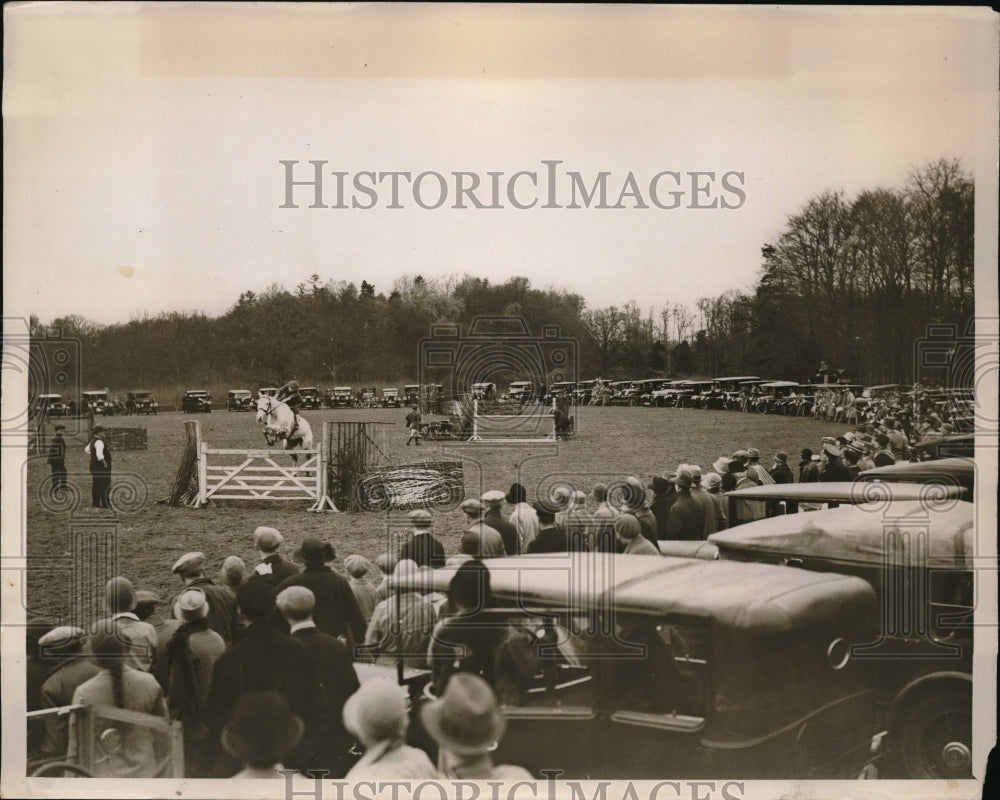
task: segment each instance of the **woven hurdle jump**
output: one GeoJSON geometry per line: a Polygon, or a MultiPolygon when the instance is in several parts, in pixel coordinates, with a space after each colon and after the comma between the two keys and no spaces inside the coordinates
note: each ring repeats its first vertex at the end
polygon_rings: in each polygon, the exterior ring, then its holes
{"type": "Polygon", "coordinates": [[[338,510],[328,494],[328,472],[327,423],[324,423],[323,435],[316,449],[287,451],[271,449],[242,449],[210,448],[201,436],[200,422],[193,420],[185,421],[185,426],[193,426],[198,463],[198,493],[191,505],[199,508],[210,504],[212,500],[252,500],[256,501],[313,500],[310,511],[338,510]],[[290,464],[283,463],[294,452],[299,462],[290,464]]]}
{"type": "MultiPolygon", "coordinates": [[[[517,438],[502,436],[494,438],[483,437],[480,433],[479,426],[480,419],[492,419],[511,418],[512,415],[479,415],[479,399],[474,397],[472,401],[473,405],[472,424],[472,433],[467,442],[492,443],[535,444],[544,444],[557,441],[557,435],[554,418],[552,422],[552,429],[549,434],[541,437],[527,438],[517,438]]],[[[553,398],[551,409],[556,409],[555,397],[553,398]]]]}

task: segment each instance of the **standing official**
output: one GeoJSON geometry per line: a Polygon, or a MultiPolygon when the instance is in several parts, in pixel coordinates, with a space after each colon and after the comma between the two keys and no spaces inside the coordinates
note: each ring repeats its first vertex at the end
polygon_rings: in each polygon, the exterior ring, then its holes
{"type": "Polygon", "coordinates": [[[65,460],[66,452],[66,445],[62,433],[66,427],[62,425],[55,425],[55,433],[48,454],[48,463],[51,467],[52,483],[51,489],[54,494],[67,487],[67,472],[65,460]]]}
{"type": "Polygon", "coordinates": [[[96,508],[110,508],[109,495],[111,484],[111,478],[112,458],[110,449],[103,438],[104,427],[100,425],[94,425],[91,430],[91,440],[85,448],[85,452],[90,456],[90,464],[89,468],[92,476],[92,505],[96,508]]]}

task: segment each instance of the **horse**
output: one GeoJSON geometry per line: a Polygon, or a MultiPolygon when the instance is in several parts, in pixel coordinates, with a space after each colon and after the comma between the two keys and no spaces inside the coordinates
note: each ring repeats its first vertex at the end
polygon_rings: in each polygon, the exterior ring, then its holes
{"type": "MultiPolygon", "coordinates": [[[[314,443],[312,430],[307,420],[300,415],[296,415],[288,405],[272,396],[263,395],[258,398],[256,421],[264,423],[264,436],[268,446],[274,446],[279,439],[284,450],[291,451],[299,447],[306,450],[312,450],[314,443]]],[[[291,453],[293,462],[298,463],[295,453],[291,453]]]]}

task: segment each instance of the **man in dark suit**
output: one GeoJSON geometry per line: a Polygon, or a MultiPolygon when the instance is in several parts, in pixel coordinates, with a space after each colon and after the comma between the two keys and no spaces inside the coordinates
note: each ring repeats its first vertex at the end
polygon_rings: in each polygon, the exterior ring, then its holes
{"type": "MultiPolygon", "coordinates": [[[[311,730],[323,724],[317,717],[322,710],[317,702],[322,695],[314,656],[305,643],[276,631],[267,621],[274,608],[274,594],[262,581],[248,581],[238,592],[239,607],[249,626],[240,641],[216,661],[204,714],[205,723],[211,733],[210,741],[217,748],[215,777],[230,777],[238,771],[241,765],[217,747],[223,730],[231,718],[240,699],[253,692],[275,691],[284,696],[293,712],[304,720],[308,737],[311,730]]],[[[293,768],[311,769],[309,754],[301,744],[287,760],[287,765],[293,768]]]]}
{"type": "Polygon", "coordinates": [[[502,537],[507,555],[517,555],[520,551],[520,540],[516,526],[502,517],[501,508],[506,496],[501,490],[490,490],[483,494],[481,499],[487,512],[483,515],[483,522],[498,531],[502,537]]]}
{"type": "Polygon", "coordinates": [[[293,564],[283,559],[279,552],[280,547],[284,540],[280,532],[273,527],[261,526],[254,531],[254,539],[255,545],[261,556],[261,560],[254,568],[249,579],[259,579],[274,589],[287,579],[299,574],[299,569],[293,564]]]}
{"type": "Polygon", "coordinates": [[[445,552],[443,544],[431,534],[432,516],[426,509],[414,509],[408,516],[413,526],[412,536],[400,550],[400,561],[409,559],[415,562],[418,566],[436,568],[445,566],[445,552]]]}
{"type": "Polygon", "coordinates": [[[89,467],[92,477],[92,506],[98,508],[110,508],[109,494],[111,486],[111,478],[112,460],[111,451],[103,439],[104,426],[94,425],[91,430],[91,442],[84,448],[89,457],[89,467]]]}
{"type": "Polygon", "coordinates": [[[311,590],[315,597],[314,619],[317,629],[331,636],[343,637],[353,657],[355,644],[363,643],[367,626],[349,582],[346,578],[334,572],[327,564],[335,559],[336,555],[333,546],[310,536],[304,540],[301,546],[294,554],[294,558],[305,566],[304,571],[286,580],[276,588],[278,592],[290,586],[303,586],[311,590]]]}
{"type": "MultiPolygon", "coordinates": [[[[209,627],[218,633],[228,645],[233,641],[233,631],[237,621],[237,604],[235,596],[227,587],[218,585],[204,574],[205,555],[200,552],[190,552],[180,557],[171,569],[184,582],[184,589],[199,588],[205,593],[209,605],[208,620],[209,627]]],[[[180,593],[170,601],[169,608],[173,611],[180,593]]]]}
{"type": "Polygon", "coordinates": [[[65,461],[66,451],[66,444],[62,432],[66,427],[62,425],[55,425],[55,433],[47,457],[47,461],[51,468],[52,492],[55,493],[67,487],[67,470],[65,461]]]}
{"type": "Polygon", "coordinates": [[[533,506],[537,514],[540,526],[538,535],[528,545],[526,553],[531,554],[557,552],[569,552],[569,540],[566,532],[555,525],[555,513],[553,509],[544,503],[536,502],[533,506]]]}
{"type": "Polygon", "coordinates": [[[344,703],[360,686],[349,651],[343,642],[318,630],[312,618],[315,605],[315,596],[309,589],[302,586],[291,586],[278,593],[276,605],[289,626],[292,639],[304,643],[309,649],[315,663],[322,696],[316,698],[317,712],[317,723],[308,730],[303,742],[311,769],[328,769],[332,777],[342,777],[350,767],[352,761],[348,752],[354,742],[344,728],[342,719],[344,703]]]}

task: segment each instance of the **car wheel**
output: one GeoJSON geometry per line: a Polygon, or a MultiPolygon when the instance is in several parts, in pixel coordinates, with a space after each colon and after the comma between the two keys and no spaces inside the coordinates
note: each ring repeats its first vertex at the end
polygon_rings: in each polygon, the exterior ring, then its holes
{"type": "Polygon", "coordinates": [[[898,722],[890,732],[890,737],[896,740],[895,754],[904,777],[920,779],[952,779],[971,778],[972,700],[969,689],[954,687],[925,694],[908,705],[898,717],[898,722]]]}

